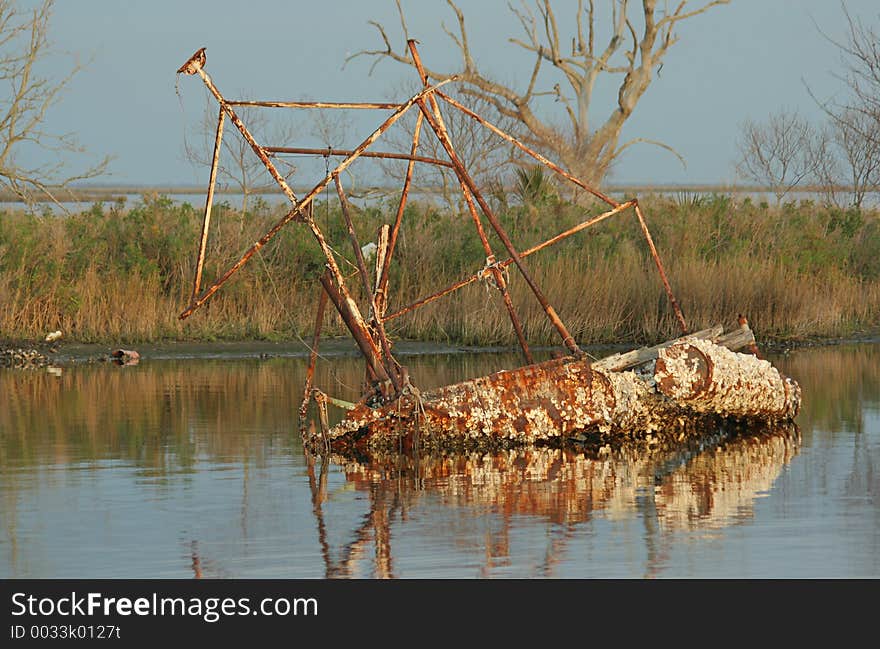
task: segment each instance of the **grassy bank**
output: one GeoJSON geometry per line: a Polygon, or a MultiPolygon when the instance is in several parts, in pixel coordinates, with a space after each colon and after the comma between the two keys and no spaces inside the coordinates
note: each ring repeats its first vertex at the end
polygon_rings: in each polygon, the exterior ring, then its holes
{"type": "MultiPolygon", "coordinates": [[[[39,216],[8,208],[0,212],[0,339],[39,339],[59,328],[68,340],[115,343],[177,339],[307,338],[312,327],[322,257],[304,225],[290,224],[204,307],[184,322],[176,317],[189,301],[196,241],[201,227],[201,208],[153,196],[133,206],[96,204],[90,211],[68,216],[39,216]]],[[[734,323],[736,313],[745,313],[762,340],[844,336],[880,327],[880,215],[876,212],[843,211],[806,203],[773,208],[721,196],[641,199],[645,212],[674,289],[692,328],[734,323]]],[[[573,334],[582,343],[657,341],[677,331],[635,218],[629,213],[610,219],[528,259],[527,264],[573,334]]],[[[425,205],[408,206],[391,280],[391,310],[481,269],[485,258],[469,217],[425,205]]],[[[515,340],[499,294],[480,282],[388,324],[392,337],[478,344],[509,344],[515,340]]],[[[245,215],[222,203],[215,209],[205,275],[209,283],[251,245],[283,212],[262,204],[245,215]]],[[[496,206],[517,247],[524,248],[582,220],[587,212],[550,195],[510,204],[498,198],[496,206]]],[[[510,267],[511,294],[524,320],[527,337],[535,344],[555,343],[558,338],[520,276],[510,267]]],[[[336,206],[320,201],[315,215],[335,250],[354,261],[336,206]]],[[[392,221],[396,201],[357,211],[356,224],[361,244],[373,239],[379,224],[392,221]]],[[[335,316],[326,327],[331,335],[345,332],[335,316]]],[[[491,243],[501,260],[503,247],[495,238],[491,243]]],[[[344,271],[352,274],[355,268],[339,257],[344,271]]]]}

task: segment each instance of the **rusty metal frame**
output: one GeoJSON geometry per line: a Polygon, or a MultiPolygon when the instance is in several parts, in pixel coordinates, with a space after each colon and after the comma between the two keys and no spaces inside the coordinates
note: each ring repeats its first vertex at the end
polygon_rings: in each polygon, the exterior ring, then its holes
{"type": "MultiPolygon", "coordinates": [[[[324,149],[299,147],[272,147],[268,146],[262,148],[269,153],[275,153],[330,156],[351,156],[355,151],[329,148],[324,149]]],[[[442,160],[434,158],[388,152],[377,152],[365,151],[361,153],[361,157],[367,158],[390,159],[406,160],[413,162],[420,162],[443,167],[453,168],[452,163],[442,160]]]]}
{"type": "MultiPolygon", "coordinates": [[[[520,257],[526,257],[621,212],[635,205],[635,201],[631,200],[621,204],[612,209],[585,221],[555,236],[520,253],[520,257]]],[[[384,316],[383,320],[388,321],[398,317],[447,295],[474,282],[485,278],[490,269],[487,267],[474,274],[447,287],[437,292],[403,307],[392,313],[384,316]]],[[[502,270],[514,263],[513,257],[494,263],[494,268],[502,270]]]]}
{"type": "MultiPolygon", "coordinates": [[[[532,364],[534,360],[529,349],[520,320],[512,301],[504,276],[495,265],[496,259],[474,203],[475,189],[471,189],[473,182],[468,182],[467,173],[454,151],[436,98],[428,96],[431,109],[429,116],[424,100],[417,102],[425,118],[449,156],[460,184],[461,191],[467,205],[486,256],[486,262],[491,271],[495,286],[499,290],[527,364],[532,364]]],[[[415,41],[409,40],[408,47],[424,87],[429,86],[428,77],[424,70],[415,41]]]]}
{"type": "MultiPolygon", "coordinates": [[[[509,142],[559,175],[612,207],[619,207],[619,203],[608,196],[589,186],[542,155],[534,151],[460,103],[439,90],[436,94],[448,104],[456,108],[502,138],[509,142]]],[[[647,226],[642,212],[636,199],[632,199],[638,220],[649,247],[653,259],[657,268],[666,293],[683,333],[687,333],[688,329],[686,322],[666,276],[665,270],[647,226]]]]}
{"type": "Polygon", "coordinates": [[[301,413],[304,417],[312,398],[318,402],[322,431],[326,435],[326,403],[335,401],[312,386],[318,346],[326,301],[332,302],[365,359],[369,387],[360,404],[383,405],[414,391],[405,368],[394,359],[384,324],[480,279],[490,279],[501,294],[527,366],[534,363],[522,325],[511,298],[503,271],[514,264],[570,353],[583,361],[583,352],[523,262],[524,258],[632,207],[679,325],[686,334],[687,326],[636,198],[620,203],[583,182],[443,92],[440,88],[456,78],[452,77],[430,86],[415,41],[409,40],[408,47],[423,87],[405,102],[344,102],[227,100],[204,70],[204,50],[199,50],[178,72],[199,76],[220,107],[191,300],[179,317],[184,320],[209,299],[291,220],[308,226],[325,258],[327,271],[320,277],[321,289],[316,316],[315,331],[301,413]],[[610,206],[609,210],[588,219],[549,239],[526,250],[518,250],[458,156],[445,125],[438,98],[448,107],[458,110],[561,176],[610,206]],[[467,278],[386,315],[390,270],[416,163],[449,168],[456,174],[467,208],[486,255],[486,265],[467,278]],[[206,289],[201,288],[224,123],[228,118],[269,172],[293,206],[206,289]],[[233,109],[238,106],[270,108],[391,110],[391,114],[354,149],[323,149],[259,144],[233,109]],[[380,228],[375,274],[372,282],[355,231],[349,205],[339,175],[360,157],[408,161],[394,223],[380,228]],[[312,215],[313,200],[334,182],[356,261],[357,273],[366,291],[369,314],[365,317],[349,290],[335,254],[312,215]],[[329,161],[330,155],[344,158],[300,199],[274,165],[271,159],[279,155],[322,155],[329,161]],[[368,150],[387,130],[414,106],[418,108],[409,155],[368,150]],[[426,124],[437,139],[449,160],[417,155],[422,128],[426,124]],[[481,219],[485,218],[506,250],[508,258],[497,261],[481,219]]]}
{"type": "MultiPolygon", "coordinates": [[[[203,69],[199,68],[198,73],[246,140],[293,204],[293,207],[207,289],[180,314],[180,319],[184,319],[205,302],[261,248],[273,238],[281,228],[291,221],[296,220],[307,223],[321,245],[323,238],[310,216],[306,213],[306,209],[312,202],[331,182],[334,174],[338,174],[346,169],[374,142],[415,104],[417,100],[449,82],[455,78],[447,79],[419,92],[398,108],[349,155],[312,188],[302,199],[298,199],[269,159],[268,155],[262,147],[258,145],[237,115],[232,119],[235,114],[230,105],[223,98],[203,69]]],[[[321,247],[332,270],[335,265],[335,261],[324,243],[321,247]]],[[[200,249],[200,255],[205,253],[200,249]]]]}

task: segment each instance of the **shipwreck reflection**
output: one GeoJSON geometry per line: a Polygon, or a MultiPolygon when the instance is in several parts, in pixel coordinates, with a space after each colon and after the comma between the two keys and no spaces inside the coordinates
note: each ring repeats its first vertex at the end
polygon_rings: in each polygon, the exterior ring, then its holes
{"type": "Polygon", "coordinates": [[[361,520],[361,524],[353,531],[349,540],[335,558],[328,541],[328,534],[322,507],[327,499],[327,487],[328,461],[317,461],[309,452],[305,451],[314,514],[318,525],[318,537],[326,570],[325,576],[329,578],[351,578],[356,576],[356,567],[368,557],[370,543],[373,542],[373,570],[375,577],[386,579],[395,577],[392,565],[390,538],[390,527],[392,519],[399,513],[400,500],[398,491],[390,492],[380,487],[367,486],[370,496],[370,510],[361,520]],[[321,469],[316,469],[318,462],[321,469]]]}
{"type": "Polygon", "coordinates": [[[753,507],[757,499],[767,494],[783,469],[797,453],[801,440],[796,425],[749,435],[739,435],[693,457],[686,464],[663,476],[655,487],[654,498],[660,528],[694,529],[720,528],[753,516],[753,507]]]}
{"type": "Polygon", "coordinates": [[[582,532],[581,524],[599,516],[612,520],[644,519],[648,576],[659,572],[664,562],[664,546],[670,535],[695,530],[716,530],[750,520],[757,500],[766,494],[800,448],[801,436],[796,424],[741,431],[720,431],[700,438],[663,446],[623,448],[604,453],[533,447],[492,452],[442,456],[376,455],[359,461],[334,456],[349,488],[368,494],[369,510],[345,546],[335,553],[328,545],[324,509],[327,504],[326,481],[327,463],[308,457],[315,515],[328,577],[352,577],[365,568],[379,578],[394,577],[393,556],[394,529],[422,506],[439,502],[443,507],[491,511],[501,523],[484,536],[485,565],[480,573],[489,575],[493,565],[505,562],[510,556],[510,526],[517,517],[537,518],[553,524],[543,560],[535,569],[536,576],[549,575],[568,541],[582,532]]]}

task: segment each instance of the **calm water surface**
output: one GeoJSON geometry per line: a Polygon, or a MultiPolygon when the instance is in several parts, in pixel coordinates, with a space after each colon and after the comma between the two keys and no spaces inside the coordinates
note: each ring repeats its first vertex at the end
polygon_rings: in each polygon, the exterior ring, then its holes
{"type": "MultiPolygon", "coordinates": [[[[633,577],[880,577],[880,345],[863,344],[799,350],[773,361],[802,384],[805,402],[795,428],[733,433],[724,430],[674,449],[617,453],[601,458],[577,452],[537,450],[420,459],[378,458],[369,463],[307,461],[295,425],[306,360],[299,358],[180,360],[144,359],[138,366],[74,365],[55,372],[0,370],[0,578],[327,577],[633,577]]],[[[515,365],[516,357],[502,353],[411,357],[406,361],[424,388],[515,365]]],[[[338,358],[319,366],[319,383],[341,398],[355,396],[362,371],[356,359],[338,358]]]]}

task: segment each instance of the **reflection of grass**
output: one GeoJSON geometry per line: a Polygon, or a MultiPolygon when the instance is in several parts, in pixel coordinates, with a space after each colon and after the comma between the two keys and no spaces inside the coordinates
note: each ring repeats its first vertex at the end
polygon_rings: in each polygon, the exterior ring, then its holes
{"type": "MultiPolygon", "coordinates": [[[[278,338],[311,328],[316,282],[324,262],[309,232],[291,223],[200,311],[184,323],[176,318],[189,299],[194,253],[202,218],[198,209],[155,196],[128,209],[121,203],[58,219],[0,211],[0,338],[41,338],[49,331],[61,329],[69,339],[114,341],[171,338],[278,338]]],[[[762,339],[832,336],[880,326],[880,227],[877,213],[831,210],[804,204],[768,209],[722,196],[704,196],[697,200],[679,201],[659,198],[645,201],[646,214],[678,297],[693,328],[732,322],[737,313],[745,313],[762,339]]],[[[529,259],[526,263],[575,336],[583,343],[663,339],[676,331],[664,294],[634,218],[626,212],[529,259]]],[[[482,268],[483,251],[468,217],[439,212],[422,204],[408,207],[391,280],[392,310],[482,268]]],[[[388,324],[393,336],[480,344],[513,342],[512,330],[498,293],[479,283],[388,324]]],[[[263,202],[244,215],[221,203],[215,208],[205,273],[206,283],[223,271],[281,215],[263,202]]],[[[588,214],[552,195],[524,193],[526,203],[507,207],[500,216],[517,246],[525,248],[581,220],[588,214]]],[[[535,343],[556,342],[557,335],[514,268],[510,268],[511,292],[524,318],[527,336],[535,343]]],[[[315,216],[337,252],[352,257],[337,209],[321,204],[315,216]]],[[[356,224],[362,244],[372,238],[379,224],[392,220],[395,202],[359,211],[356,224]]],[[[329,333],[345,333],[338,319],[331,318],[329,333]]],[[[492,240],[498,258],[505,258],[500,242],[492,240]]],[[[354,268],[341,260],[346,274],[354,268]]]]}
{"type": "MultiPolygon", "coordinates": [[[[261,361],[206,361],[146,362],[131,368],[112,365],[72,366],[64,369],[59,378],[43,371],[0,370],[0,468],[21,465],[67,463],[105,459],[123,460],[161,472],[186,468],[203,456],[215,461],[257,460],[281,450],[300,453],[297,415],[305,376],[305,360],[274,359],[261,361]]],[[[406,359],[426,388],[486,372],[489,364],[498,368],[515,355],[462,355],[406,359]]],[[[354,357],[319,362],[315,383],[339,398],[356,399],[363,376],[363,364],[354,357]]]]}
{"type": "Polygon", "coordinates": [[[292,403],[279,404],[270,398],[294,395],[301,389],[301,376],[275,366],[227,362],[222,364],[204,362],[139,366],[135,368],[97,367],[69,368],[59,379],[43,372],[0,371],[4,407],[0,409],[3,454],[7,464],[64,463],[102,459],[121,459],[162,471],[190,466],[201,454],[220,461],[252,457],[258,460],[274,445],[293,446],[296,406],[292,403]]]}
{"type": "Polygon", "coordinates": [[[859,345],[843,345],[824,348],[801,349],[784,358],[773,359],[774,364],[783,372],[796,379],[802,387],[803,401],[802,408],[797,420],[805,436],[818,429],[834,432],[844,429],[862,431],[863,412],[866,407],[880,408],[880,345],[863,344],[859,345]]]}

